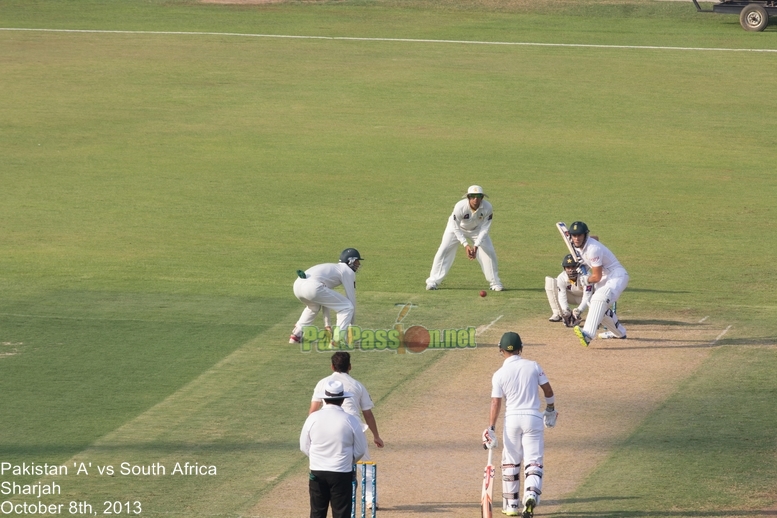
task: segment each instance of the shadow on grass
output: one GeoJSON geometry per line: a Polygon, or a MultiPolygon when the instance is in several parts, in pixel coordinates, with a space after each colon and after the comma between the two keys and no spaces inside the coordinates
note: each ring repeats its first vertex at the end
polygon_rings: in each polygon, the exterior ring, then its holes
{"type": "Polygon", "coordinates": [[[656,326],[654,325],[663,326],[692,327],[703,327],[711,325],[707,323],[698,323],[669,320],[649,319],[638,319],[624,318],[620,320],[625,324],[633,326],[656,326]]]}

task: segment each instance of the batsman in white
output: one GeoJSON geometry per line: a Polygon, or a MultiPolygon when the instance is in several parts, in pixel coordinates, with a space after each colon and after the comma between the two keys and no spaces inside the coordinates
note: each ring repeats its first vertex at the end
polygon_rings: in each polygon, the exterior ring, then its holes
{"type": "Polygon", "coordinates": [[[502,367],[492,376],[492,385],[489,427],[483,432],[483,443],[486,448],[496,448],[499,444],[494,430],[501,408],[502,397],[505,399],[505,417],[503,435],[502,465],[503,487],[503,514],[532,518],[535,507],[539,504],[542,486],[544,446],[544,427],[554,427],[559,413],[555,410],[555,397],[549,381],[543,370],[536,362],[522,358],[522,341],[517,333],[507,332],[500,339],[499,352],[504,360],[502,367]],[[520,474],[522,461],[524,468],[524,496],[520,499],[520,474]],[[544,413],[540,411],[541,402],[539,394],[541,388],[547,405],[544,413]]]}
{"type": "MultiPolygon", "coordinates": [[[[363,415],[366,424],[361,425],[364,432],[368,429],[372,432],[374,444],[379,448],[383,448],[384,444],[379,434],[376,420],[372,411],[374,405],[368,392],[362,383],[350,376],[351,367],[350,354],[346,352],[335,352],[331,359],[331,366],[333,374],[319,381],[314,390],[309,411],[309,415],[321,409],[323,402],[320,396],[324,391],[327,384],[333,381],[340,381],[346,390],[354,395],[343,402],[342,408],[345,412],[358,418],[363,415]]],[[[367,470],[366,492],[368,507],[372,508],[372,470],[367,470]]],[[[371,459],[367,448],[361,460],[367,461],[371,459]]],[[[377,506],[377,494],[375,501],[377,506]]]]}
{"type": "Polygon", "coordinates": [[[357,250],[353,248],[346,248],[340,255],[339,263],[325,263],[314,266],[303,272],[299,271],[293,286],[294,295],[306,305],[289,338],[289,343],[299,343],[302,336],[303,328],[312,324],[322,307],[325,327],[330,328],[329,310],[337,311],[337,323],[332,334],[333,342],[338,343],[346,337],[348,328],[353,322],[355,316],[356,296],[356,288],[355,275],[359,269],[362,258],[357,250]],[[340,285],[344,288],[345,296],[333,289],[340,285]]]}
{"type": "Polygon", "coordinates": [[[574,331],[583,346],[587,346],[596,335],[599,325],[603,324],[609,330],[600,334],[599,338],[626,338],[626,329],[619,321],[617,316],[610,306],[617,301],[629,283],[629,275],[611,251],[597,240],[589,238],[589,228],[584,222],[576,221],[571,226],[569,231],[574,247],[580,251],[583,262],[589,270],[588,283],[593,285],[595,291],[591,299],[590,306],[584,327],[575,326],[574,331]]]}
{"type": "Polygon", "coordinates": [[[426,290],[435,290],[446,276],[454,262],[458,245],[464,246],[470,260],[477,259],[486,278],[490,285],[490,289],[496,291],[502,291],[503,287],[498,275],[498,266],[496,254],[489,233],[493,216],[493,209],[491,204],[484,200],[485,194],[482,187],[478,185],[473,185],[468,188],[467,195],[455,205],[452,213],[448,220],[441,244],[434,258],[433,264],[430,275],[426,282],[426,290]]]}
{"type": "Polygon", "coordinates": [[[545,277],[545,289],[553,315],[549,318],[549,322],[564,322],[568,328],[581,323],[581,315],[588,307],[594,288],[587,282],[587,276],[581,274],[579,270],[580,265],[571,254],[567,254],[562,261],[562,271],[556,278],[550,277],[545,277]],[[578,306],[573,310],[569,309],[570,302],[578,306]]]}

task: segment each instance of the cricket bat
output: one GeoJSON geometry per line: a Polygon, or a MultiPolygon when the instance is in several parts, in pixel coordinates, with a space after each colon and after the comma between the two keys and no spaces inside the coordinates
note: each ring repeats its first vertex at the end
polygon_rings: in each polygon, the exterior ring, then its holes
{"type": "Polygon", "coordinates": [[[488,449],[488,462],[485,468],[481,498],[481,514],[482,518],[493,518],[493,508],[492,504],[493,494],[493,486],[495,470],[492,461],[493,449],[488,449]]]}

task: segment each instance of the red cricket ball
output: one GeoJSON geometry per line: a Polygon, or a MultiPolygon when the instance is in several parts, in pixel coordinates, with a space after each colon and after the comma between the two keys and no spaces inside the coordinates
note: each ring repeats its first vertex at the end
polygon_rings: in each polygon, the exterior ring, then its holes
{"type": "Polygon", "coordinates": [[[487,292],[485,290],[481,290],[479,294],[481,298],[482,297],[486,297],[487,296],[487,292]]]}

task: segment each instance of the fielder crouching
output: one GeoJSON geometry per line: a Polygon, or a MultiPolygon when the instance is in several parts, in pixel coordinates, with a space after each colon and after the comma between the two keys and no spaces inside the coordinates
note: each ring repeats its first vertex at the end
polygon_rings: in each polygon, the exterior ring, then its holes
{"type": "Polygon", "coordinates": [[[562,261],[563,270],[556,278],[550,277],[545,278],[545,289],[552,312],[549,322],[564,322],[567,327],[572,327],[581,323],[582,319],[582,314],[588,307],[594,289],[588,282],[587,276],[580,273],[581,266],[571,254],[567,254],[562,261]],[[570,310],[570,303],[578,304],[574,310],[570,310]]]}
{"type": "Polygon", "coordinates": [[[547,377],[538,363],[521,358],[522,344],[520,336],[513,332],[506,332],[499,341],[499,354],[505,359],[502,367],[496,371],[492,378],[492,385],[489,427],[483,432],[483,443],[486,448],[496,448],[498,444],[495,431],[496,422],[501,409],[502,398],[505,398],[505,415],[503,435],[502,465],[503,485],[503,513],[509,516],[521,516],[525,518],[532,518],[534,509],[539,504],[542,491],[544,445],[544,427],[554,427],[558,416],[554,404],[554,394],[547,377]],[[520,493],[520,472],[522,463],[524,470],[524,487],[522,499],[520,493]],[[544,395],[547,406],[544,412],[540,412],[540,388],[544,395]]]}

